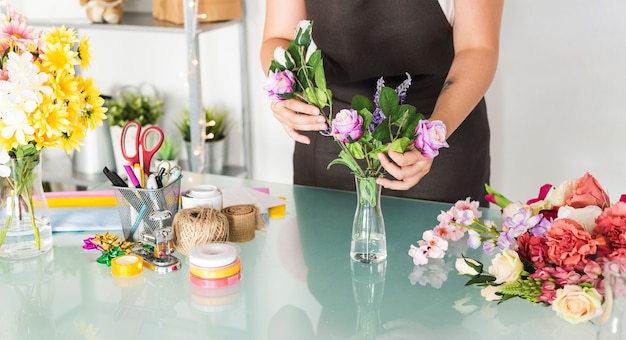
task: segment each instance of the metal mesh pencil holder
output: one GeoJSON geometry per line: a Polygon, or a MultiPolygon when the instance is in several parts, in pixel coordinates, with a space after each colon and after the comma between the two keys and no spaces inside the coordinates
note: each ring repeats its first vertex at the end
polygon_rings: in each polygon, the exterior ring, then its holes
{"type": "Polygon", "coordinates": [[[147,238],[141,237],[144,235],[154,235],[154,232],[158,227],[171,225],[173,220],[173,216],[177,213],[179,205],[181,180],[182,176],[179,176],[175,181],[168,183],[165,187],[156,189],[141,189],[129,187],[115,187],[115,195],[122,226],[125,241],[142,242],[147,238]],[[162,211],[169,210],[172,217],[165,220],[152,219],[151,217],[154,212],[162,211]]]}

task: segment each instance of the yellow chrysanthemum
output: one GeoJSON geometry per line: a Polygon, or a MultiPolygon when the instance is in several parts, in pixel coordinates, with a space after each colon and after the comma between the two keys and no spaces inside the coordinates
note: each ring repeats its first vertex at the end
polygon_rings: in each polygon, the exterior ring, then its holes
{"type": "Polygon", "coordinates": [[[80,60],[80,64],[82,69],[84,70],[88,69],[91,63],[92,59],[92,53],[91,55],[89,40],[83,35],[80,40],[79,46],[78,49],[78,57],[80,60]]]}
{"type": "Polygon", "coordinates": [[[78,63],[76,57],[78,52],[71,50],[71,45],[57,43],[55,44],[47,44],[42,47],[42,53],[40,57],[42,61],[42,68],[49,73],[66,72],[73,75],[75,72],[74,68],[78,63]]]}
{"type": "Polygon", "coordinates": [[[59,27],[55,27],[49,31],[43,33],[40,39],[45,45],[52,45],[59,44],[63,45],[72,46],[78,41],[76,30],[72,28],[68,29],[64,26],[59,27]]]}
{"type": "Polygon", "coordinates": [[[60,72],[54,77],[50,79],[49,78],[50,84],[49,84],[53,91],[53,95],[57,98],[57,100],[74,102],[72,101],[78,101],[80,98],[79,84],[76,77],[66,72],[60,72]]]}
{"type": "Polygon", "coordinates": [[[102,125],[102,121],[106,118],[106,114],[107,108],[103,107],[104,103],[104,99],[100,96],[101,92],[97,88],[92,78],[83,79],[82,77],[78,77],[83,88],[82,93],[82,99],[85,103],[82,114],[84,119],[86,120],[86,126],[90,129],[95,129],[96,126],[102,125]]]}
{"type": "Polygon", "coordinates": [[[36,143],[46,147],[57,146],[61,137],[63,132],[67,130],[71,124],[67,111],[62,103],[51,101],[48,97],[42,104],[33,112],[31,122],[36,131],[36,143]]]}
{"type": "Polygon", "coordinates": [[[80,145],[83,145],[82,140],[86,135],[85,129],[80,127],[72,130],[64,134],[61,140],[60,146],[65,149],[67,153],[70,153],[73,149],[80,150],[80,145]]]}

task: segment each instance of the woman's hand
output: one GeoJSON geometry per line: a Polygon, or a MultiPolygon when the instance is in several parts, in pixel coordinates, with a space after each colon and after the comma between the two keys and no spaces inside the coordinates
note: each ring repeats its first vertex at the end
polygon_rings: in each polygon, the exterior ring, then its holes
{"type": "Polygon", "coordinates": [[[295,99],[290,99],[279,102],[273,102],[271,106],[274,116],[283,126],[288,135],[297,142],[305,144],[310,144],[310,139],[306,136],[302,135],[297,131],[319,131],[327,129],[326,119],[320,112],[318,108],[295,99]]]}
{"type": "Polygon", "coordinates": [[[377,179],[377,183],[388,189],[397,190],[408,190],[417,184],[430,170],[432,165],[433,159],[424,157],[412,146],[404,153],[400,153],[390,150],[388,152],[388,157],[381,153],[377,155],[384,169],[397,180],[382,178],[377,179]]]}

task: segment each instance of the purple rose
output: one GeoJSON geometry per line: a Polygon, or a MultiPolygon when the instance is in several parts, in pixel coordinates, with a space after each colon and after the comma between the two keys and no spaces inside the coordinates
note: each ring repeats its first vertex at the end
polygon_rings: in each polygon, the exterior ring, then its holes
{"type": "Polygon", "coordinates": [[[267,91],[269,99],[276,102],[290,98],[293,93],[294,76],[292,72],[287,70],[275,72],[270,71],[266,81],[263,88],[267,91]]]}
{"type": "Polygon", "coordinates": [[[343,109],[337,113],[331,124],[331,130],[336,140],[346,143],[349,142],[348,137],[355,141],[361,137],[363,133],[362,129],[363,119],[354,109],[343,109]]]}
{"type": "Polygon", "coordinates": [[[425,158],[433,158],[439,154],[439,149],[443,147],[449,147],[449,146],[445,139],[446,137],[446,128],[442,121],[436,120],[435,121],[421,120],[416,128],[415,135],[416,133],[416,138],[414,145],[421,153],[425,158]]]}

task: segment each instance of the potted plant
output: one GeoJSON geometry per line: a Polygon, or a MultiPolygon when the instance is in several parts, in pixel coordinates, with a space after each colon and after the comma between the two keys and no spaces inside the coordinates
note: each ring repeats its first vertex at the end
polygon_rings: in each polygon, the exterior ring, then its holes
{"type": "MultiPolygon", "coordinates": [[[[226,135],[230,125],[227,112],[223,110],[213,107],[203,107],[203,111],[205,115],[205,120],[206,124],[203,137],[206,143],[204,147],[205,153],[205,159],[207,163],[207,168],[210,173],[220,174],[223,172],[226,155],[226,135]]],[[[185,143],[188,159],[191,154],[191,135],[189,109],[185,109],[180,120],[176,125],[185,143]]]]}
{"type": "Polygon", "coordinates": [[[164,114],[164,101],[156,96],[145,95],[138,92],[127,92],[110,99],[105,100],[105,105],[108,109],[107,114],[107,118],[110,128],[113,147],[116,165],[115,164],[116,171],[120,174],[125,174],[124,168],[125,160],[122,156],[120,143],[121,137],[121,131],[125,124],[131,120],[136,120],[143,126],[156,125],[158,121],[164,114]]]}
{"type": "Polygon", "coordinates": [[[168,161],[172,167],[178,165],[179,147],[177,141],[174,141],[172,137],[169,135],[165,137],[163,142],[157,153],[155,155],[155,159],[157,164],[163,161],[168,161]]]}

